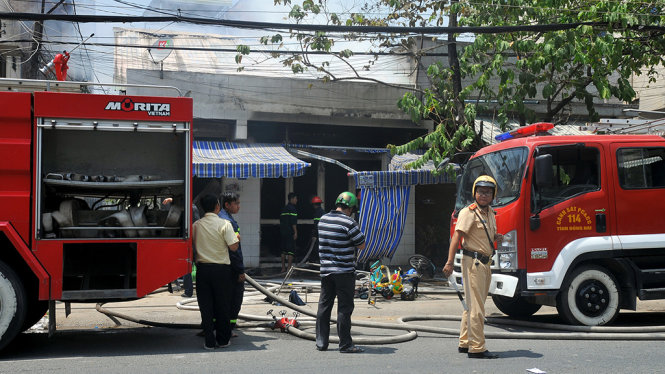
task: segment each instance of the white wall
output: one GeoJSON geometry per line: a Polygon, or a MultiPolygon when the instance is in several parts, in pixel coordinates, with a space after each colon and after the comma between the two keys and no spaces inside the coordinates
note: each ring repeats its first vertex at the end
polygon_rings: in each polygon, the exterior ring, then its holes
{"type": "MultiPolygon", "coordinates": [[[[416,253],[415,252],[415,186],[411,186],[409,197],[408,207],[406,221],[402,237],[395,254],[390,263],[392,265],[407,265],[409,257],[416,253]]],[[[409,269],[403,267],[402,270],[406,271],[409,269]]]]}
{"type": "Polygon", "coordinates": [[[240,197],[240,210],[234,217],[238,223],[240,229],[242,249],[245,268],[259,267],[260,247],[260,179],[253,178],[242,180],[231,178],[224,178],[223,181],[222,191],[230,191],[238,193],[240,197]]]}
{"type": "Polygon", "coordinates": [[[634,89],[638,92],[639,104],[639,109],[643,110],[662,111],[665,107],[665,67],[660,65],[653,68],[657,71],[656,82],[649,82],[649,78],[646,74],[634,75],[632,81],[634,89]]]}

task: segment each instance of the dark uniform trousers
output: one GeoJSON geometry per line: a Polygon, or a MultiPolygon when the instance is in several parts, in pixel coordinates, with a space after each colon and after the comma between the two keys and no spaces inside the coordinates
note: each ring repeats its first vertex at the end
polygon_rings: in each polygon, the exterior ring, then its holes
{"type": "Polygon", "coordinates": [[[232,271],[232,281],[231,301],[230,314],[231,326],[235,328],[237,318],[241,308],[244,296],[245,287],[243,282],[238,282],[239,275],[236,271],[232,271]]]}
{"type": "Polygon", "coordinates": [[[232,288],[232,271],[230,265],[202,263],[197,263],[197,297],[202,320],[202,326],[205,336],[205,345],[213,348],[215,344],[224,345],[228,343],[231,336],[230,311],[230,304],[232,288]]]}
{"type": "Polygon", "coordinates": [[[339,349],[343,350],[352,346],[351,329],[351,315],[354,309],[354,305],[355,273],[345,273],[335,274],[333,273],[326,276],[321,279],[321,289],[317,315],[316,328],[316,346],[322,348],[327,348],[329,343],[330,323],[330,319],[335,297],[338,299],[337,316],[337,331],[339,338],[339,349]]]}

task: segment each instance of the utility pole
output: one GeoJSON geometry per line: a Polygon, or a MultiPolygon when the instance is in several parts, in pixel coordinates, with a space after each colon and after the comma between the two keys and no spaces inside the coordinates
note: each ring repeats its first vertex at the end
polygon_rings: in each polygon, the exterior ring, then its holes
{"type": "MultiPolygon", "coordinates": [[[[41,46],[41,42],[43,37],[43,21],[35,21],[33,28],[33,41],[31,50],[30,55],[30,68],[28,74],[28,78],[38,79],[39,69],[39,55],[41,46]]],[[[43,14],[45,10],[45,0],[42,0],[41,5],[41,13],[43,14]]]]}
{"type": "MultiPolygon", "coordinates": [[[[454,33],[450,32],[447,37],[448,41],[448,53],[449,65],[453,72],[453,89],[456,111],[457,111],[456,116],[463,116],[464,104],[462,100],[460,100],[459,96],[462,89],[461,84],[461,78],[459,62],[457,51],[456,37],[454,33]]],[[[458,27],[457,17],[457,13],[451,10],[449,17],[449,27],[458,27]]],[[[457,0],[450,0],[451,8],[459,1],[457,0]]]]}
{"type": "MultiPolygon", "coordinates": [[[[40,58],[41,42],[43,38],[43,21],[35,21],[33,29],[33,41],[31,51],[29,56],[31,56],[30,67],[27,78],[39,79],[40,58]]],[[[66,0],[60,0],[46,13],[49,14],[53,12],[56,8],[62,4],[66,0]]],[[[43,14],[45,11],[45,5],[46,0],[42,0],[41,5],[41,13],[43,14]]]]}

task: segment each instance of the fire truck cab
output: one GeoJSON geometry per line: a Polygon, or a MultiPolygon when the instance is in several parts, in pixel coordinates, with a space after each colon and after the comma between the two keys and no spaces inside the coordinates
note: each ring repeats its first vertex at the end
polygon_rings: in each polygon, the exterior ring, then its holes
{"type": "Polygon", "coordinates": [[[4,347],[20,332],[30,327],[50,309],[50,332],[55,328],[54,301],[77,302],[119,301],[139,298],[191,271],[191,190],[192,102],[191,98],[102,95],[84,93],[0,91],[0,125],[3,134],[0,140],[0,321],[0,348],[4,347]]]}
{"type": "MultiPolygon", "coordinates": [[[[493,258],[490,293],[496,306],[507,315],[522,317],[533,314],[543,305],[556,306],[561,317],[569,323],[593,326],[612,323],[622,308],[635,310],[637,297],[644,300],[665,298],[665,226],[659,217],[665,209],[665,139],[654,135],[607,135],[518,137],[530,131],[540,133],[553,125],[537,124],[525,128],[514,138],[481,149],[468,162],[460,179],[455,210],[451,226],[453,231],[457,211],[472,202],[471,187],[475,178],[483,174],[491,175],[498,182],[498,191],[492,206],[496,212],[498,231],[505,235],[493,258]]],[[[460,266],[461,254],[457,253],[455,261],[455,280],[461,282],[460,266]]]]}

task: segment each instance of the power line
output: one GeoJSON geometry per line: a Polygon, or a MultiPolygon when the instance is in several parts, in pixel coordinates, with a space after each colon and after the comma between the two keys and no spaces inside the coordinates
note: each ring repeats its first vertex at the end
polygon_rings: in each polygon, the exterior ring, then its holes
{"type": "MultiPolygon", "coordinates": [[[[536,10],[547,10],[552,8],[544,6],[526,5],[527,4],[515,5],[499,2],[494,2],[490,3],[475,1],[468,1],[464,3],[472,7],[492,9],[510,9],[510,8],[523,10],[527,9],[536,10]]],[[[171,9],[151,6],[144,6],[137,4],[129,5],[129,2],[125,2],[128,6],[112,5],[108,5],[96,3],[88,4],[78,4],[79,8],[87,8],[101,11],[106,8],[115,9],[133,9],[140,8],[150,11],[159,10],[172,12],[166,14],[176,15],[177,11],[171,9]]],[[[220,11],[226,14],[242,14],[246,13],[277,14],[288,16],[290,10],[280,10],[250,9],[238,10],[231,8],[220,11]]],[[[337,11],[329,11],[338,15],[347,15],[354,14],[373,15],[385,17],[395,12],[389,10],[380,11],[378,10],[355,11],[351,8],[347,10],[337,11]]],[[[604,11],[595,9],[593,13],[600,14],[612,14],[642,16],[654,16],[653,12],[646,13],[611,11],[610,10],[604,11]]],[[[637,7],[641,6],[644,9],[651,9],[657,6],[653,2],[645,1],[633,1],[628,4],[637,7]]],[[[589,8],[560,8],[555,9],[558,12],[568,12],[572,14],[576,14],[583,10],[589,10],[589,8]]],[[[416,15],[423,17],[429,17],[434,11],[428,12],[412,12],[416,15]]],[[[615,4],[626,5],[624,0],[608,0],[607,4],[615,4]]],[[[41,0],[20,0],[26,3],[41,3],[41,0]]],[[[182,14],[207,12],[190,10],[189,12],[181,10],[182,14]]],[[[58,0],[52,0],[53,3],[58,0]]],[[[221,4],[219,7],[224,8],[221,4]]]]}
{"type": "MultiPolygon", "coordinates": [[[[318,51],[270,50],[265,49],[261,50],[252,50],[253,53],[280,54],[291,54],[296,55],[300,54],[315,55],[334,55],[336,52],[318,51]]],[[[184,47],[173,46],[159,49],[170,50],[202,51],[217,52],[230,52],[237,53],[237,48],[190,47],[184,47]]],[[[114,43],[107,43],[87,42],[80,45],[85,46],[112,47],[119,47],[145,49],[154,49],[155,45],[142,45],[114,43]]],[[[356,56],[372,56],[376,55],[395,56],[414,56],[416,53],[408,52],[351,52],[356,56]]],[[[56,41],[53,40],[49,41],[42,41],[42,44],[66,45],[73,44],[77,44],[77,41],[70,41],[60,40],[56,41]]],[[[15,40],[1,40],[0,44],[28,42],[32,40],[25,39],[15,40]]],[[[437,57],[447,57],[448,53],[423,53],[423,55],[437,57]]]]}
{"type": "MultiPolygon", "coordinates": [[[[213,19],[207,18],[180,16],[124,16],[52,14],[0,12],[0,18],[9,20],[52,21],[63,21],[85,23],[116,23],[139,22],[147,23],[178,22],[206,25],[214,25],[250,29],[269,29],[307,31],[374,33],[395,33],[406,34],[411,33],[420,34],[465,33],[488,34],[519,32],[536,32],[569,30],[580,26],[605,27],[612,25],[606,22],[585,22],[554,24],[546,24],[503,26],[471,26],[449,27],[418,27],[396,26],[349,26],[279,23],[213,19]]],[[[616,29],[629,29],[641,31],[665,31],[665,26],[643,25],[621,26],[616,29]]]]}

